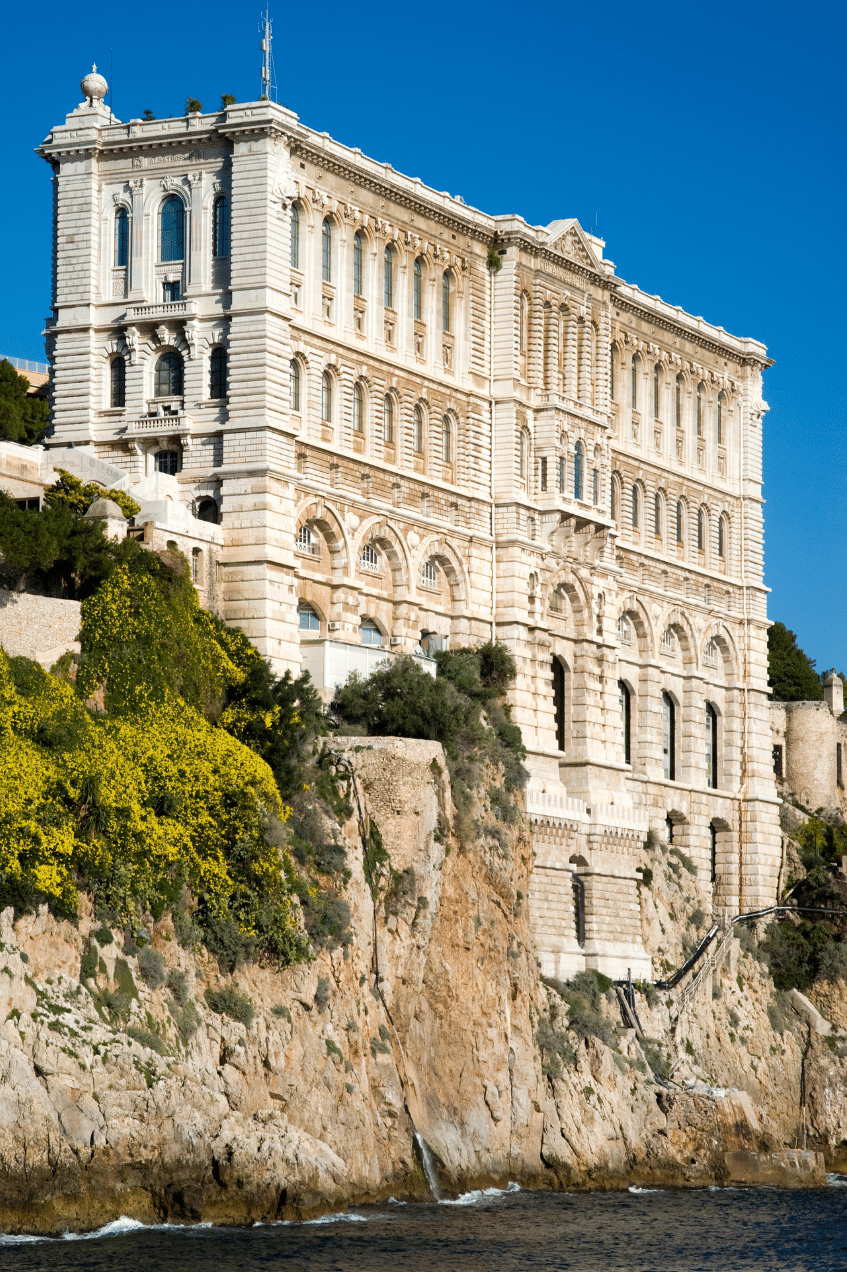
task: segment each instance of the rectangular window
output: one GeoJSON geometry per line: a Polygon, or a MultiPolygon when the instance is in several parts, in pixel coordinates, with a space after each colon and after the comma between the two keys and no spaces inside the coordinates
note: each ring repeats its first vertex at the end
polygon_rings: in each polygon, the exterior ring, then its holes
{"type": "Polygon", "coordinates": [[[839,741],[836,745],[836,768],[837,784],[842,790],[844,786],[842,768],[842,745],[839,741]]]}
{"type": "Polygon", "coordinates": [[[778,779],[782,779],[784,775],[783,768],[783,747],[780,743],[773,746],[772,754],[773,760],[773,768],[774,774],[778,779]]]}
{"type": "Polygon", "coordinates": [[[546,457],[540,459],[540,485],[541,491],[547,491],[547,461],[546,457]]]}
{"type": "Polygon", "coordinates": [[[599,470],[594,467],[592,478],[593,501],[594,507],[598,506],[600,501],[599,494],[599,470]]]}
{"type": "Polygon", "coordinates": [[[565,460],[564,456],[558,456],[558,492],[563,495],[565,491],[565,460]]]}
{"type": "Polygon", "coordinates": [[[180,282],[170,282],[166,281],[163,285],[164,303],[179,301],[180,297],[180,282]]]}

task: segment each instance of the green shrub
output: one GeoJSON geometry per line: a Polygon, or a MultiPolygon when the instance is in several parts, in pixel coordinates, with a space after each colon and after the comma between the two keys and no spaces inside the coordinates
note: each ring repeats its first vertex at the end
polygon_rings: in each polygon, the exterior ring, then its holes
{"type": "Polygon", "coordinates": [[[207,989],[204,996],[207,1004],[214,1012],[225,1015],[249,1028],[254,1018],[254,1007],[250,998],[243,994],[234,986],[227,985],[207,989]]]}
{"type": "Polygon", "coordinates": [[[386,915],[398,915],[403,909],[414,904],[417,891],[417,882],[415,872],[411,866],[400,872],[392,870],[389,885],[386,891],[384,904],[386,915]]]}
{"type": "Polygon", "coordinates": [[[694,927],[698,932],[705,926],[706,920],[706,915],[702,908],[698,906],[691,914],[688,921],[690,926],[694,927]]]}
{"type": "Polygon", "coordinates": [[[203,939],[210,952],[216,956],[221,971],[231,973],[238,967],[252,959],[256,950],[256,938],[246,933],[231,918],[210,917],[203,926],[203,939]]]}
{"type": "Polygon", "coordinates": [[[808,988],[818,973],[824,952],[833,941],[832,933],[822,926],[805,920],[795,922],[785,919],[770,925],[761,943],[761,950],[768,967],[775,986],[779,989],[786,990],[793,988],[804,990],[808,988]]]}
{"type": "Polygon", "coordinates": [[[544,977],[545,983],[553,987],[568,1007],[567,1028],[581,1038],[595,1037],[608,1046],[612,1046],[614,1041],[612,1026],[600,1010],[601,996],[609,991],[613,984],[611,979],[594,970],[588,970],[576,974],[568,984],[544,977]]]}
{"type": "Polygon", "coordinates": [[[292,1018],[290,1010],[286,1004],[275,1004],[271,1009],[274,1016],[285,1019],[289,1024],[292,1022],[292,1018]]]}
{"type": "Polygon", "coordinates": [[[167,986],[172,995],[175,1002],[181,1007],[185,1007],[190,999],[187,972],[173,968],[168,971],[167,978],[167,986]]]}
{"type": "Polygon", "coordinates": [[[161,1055],[166,1055],[166,1046],[164,1041],[159,1034],[152,1030],[139,1026],[129,1026],[126,1031],[129,1036],[141,1045],[155,1051],[161,1055]]]}
{"type": "Polygon", "coordinates": [[[833,940],[824,947],[820,955],[817,974],[818,978],[830,981],[839,980],[847,980],[847,940],[833,940]]]}
{"type": "Polygon", "coordinates": [[[81,955],[80,968],[80,980],[83,981],[94,978],[97,974],[98,954],[96,948],[90,947],[81,955]]]}
{"type": "Polygon", "coordinates": [[[697,869],[691,858],[675,846],[671,845],[669,849],[669,853],[674,855],[680,863],[691,875],[696,876],[697,869]]]}
{"type": "Polygon", "coordinates": [[[105,947],[114,943],[114,937],[112,932],[107,926],[103,926],[92,932],[91,936],[101,948],[105,947]]]}
{"type": "Polygon", "coordinates": [[[319,976],[314,997],[314,1001],[319,1011],[324,1011],[330,1000],[332,985],[331,981],[326,976],[319,976]]]}
{"type": "Polygon", "coordinates": [[[390,1043],[391,1035],[386,1025],[380,1023],[378,1031],[380,1038],[385,1042],[390,1043]]]}
{"type": "Polygon", "coordinates": [[[343,1053],[338,1045],[332,1039],[325,1039],[325,1045],[327,1056],[339,1060],[343,1060],[343,1053]]]}
{"type": "Polygon", "coordinates": [[[388,1043],[378,1038],[372,1037],[370,1040],[370,1049],[374,1060],[378,1054],[389,1054],[391,1049],[388,1043]]]}
{"type": "Polygon", "coordinates": [[[540,1015],[535,1034],[535,1042],[541,1054],[541,1065],[544,1075],[553,1079],[560,1079],[565,1065],[571,1066],[576,1064],[576,1053],[565,1031],[556,1029],[548,1016],[540,1015]]]}
{"type": "Polygon", "coordinates": [[[137,955],[138,968],[142,978],[150,989],[155,990],[165,984],[167,978],[164,957],[149,945],[142,948],[137,955]]]}
{"type": "Polygon", "coordinates": [[[640,1046],[650,1070],[655,1075],[661,1077],[667,1077],[669,1065],[669,1059],[662,1049],[662,1044],[658,1039],[645,1038],[640,1041],[640,1046]]]}
{"type": "Polygon", "coordinates": [[[774,1032],[781,1035],[796,1021],[796,1017],[787,994],[783,991],[778,990],[775,994],[773,999],[768,1003],[767,1010],[769,1021],[774,1032]]]}
{"type": "Polygon", "coordinates": [[[653,872],[651,868],[643,866],[638,866],[635,868],[636,872],[642,875],[640,882],[645,886],[649,888],[652,884],[653,878],[653,872]]]}

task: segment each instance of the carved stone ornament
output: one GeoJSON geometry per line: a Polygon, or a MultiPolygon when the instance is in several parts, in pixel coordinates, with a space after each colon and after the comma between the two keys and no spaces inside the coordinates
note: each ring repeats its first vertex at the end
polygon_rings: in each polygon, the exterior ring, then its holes
{"type": "Polygon", "coordinates": [[[128,183],[132,192],[135,194],[140,194],[143,190],[145,178],[141,177],[132,179],[128,183]]]}
{"type": "Polygon", "coordinates": [[[138,343],[138,332],[136,327],[132,326],[128,326],[124,333],[124,338],[127,348],[130,365],[134,363],[137,351],[138,343]]]}
{"type": "Polygon", "coordinates": [[[575,227],[571,227],[563,236],[552,245],[553,249],[569,257],[579,263],[590,268],[596,268],[595,263],[580,239],[575,227]]]}
{"type": "Polygon", "coordinates": [[[202,182],[203,173],[200,171],[187,174],[187,181],[192,188],[198,185],[202,182]]]}
{"type": "Polygon", "coordinates": [[[184,331],[184,335],[189,351],[189,359],[193,359],[196,355],[197,344],[199,335],[197,323],[194,321],[186,324],[184,331]]]}
{"type": "Polygon", "coordinates": [[[170,335],[168,328],[163,324],[155,328],[155,334],[160,344],[164,344],[169,341],[170,335]]]}

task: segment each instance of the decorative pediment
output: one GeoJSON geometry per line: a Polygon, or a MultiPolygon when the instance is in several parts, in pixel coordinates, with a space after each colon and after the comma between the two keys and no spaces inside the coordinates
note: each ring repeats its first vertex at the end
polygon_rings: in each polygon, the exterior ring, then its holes
{"type": "Polygon", "coordinates": [[[581,228],[575,219],[554,221],[547,228],[547,244],[554,250],[583,266],[595,270],[599,270],[599,263],[581,228]]]}

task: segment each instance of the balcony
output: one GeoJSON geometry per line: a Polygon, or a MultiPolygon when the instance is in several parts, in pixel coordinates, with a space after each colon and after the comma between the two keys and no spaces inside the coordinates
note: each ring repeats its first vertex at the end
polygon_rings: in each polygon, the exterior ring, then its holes
{"type": "Polygon", "coordinates": [[[196,315],[196,302],[190,298],[185,300],[147,304],[133,305],[128,307],[126,313],[126,321],[130,323],[180,319],[196,315]]]}
{"type": "Polygon", "coordinates": [[[126,420],[123,438],[162,436],[178,436],[184,438],[189,437],[192,431],[193,421],[191,416],[183,412],[174,412],[155,415],[149,415],[126,420]]]}
{"type": "MultiPolygon", "coordinates": [[[[399,655],[382,646],[370,646],[329,639],[305,640],[300,641],[301,655],[301,670],[308,671],[316,687],[323,692],[325,698],[331,699],[337,689],[346,683],[353,671],[365,679],[380,665],[399,655]]],[[[414,654],[415,662],[432,676],[436,675],[436,661],[423,654],[414,654]]]]}

